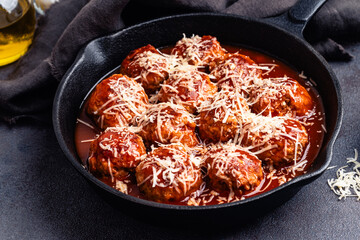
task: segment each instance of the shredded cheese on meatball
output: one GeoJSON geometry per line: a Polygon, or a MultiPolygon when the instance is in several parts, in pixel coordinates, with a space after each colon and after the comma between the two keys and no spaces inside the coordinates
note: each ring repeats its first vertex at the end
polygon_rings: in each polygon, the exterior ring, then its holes
{"type": "MultiPolygon", "coordinates": [[[[143,115],[137,120],[138,126],[142,128],[150,123],[154,123],[156,120],[156,135],[162,143],[164,141],[163,136],[168,134],[162,132],[162,126],[166,124],[171,121],[172,125],[175,129],[183,127],[183,123],[174,121],[174,116],[167,113],[166,109],[170,108],[178,114],[180,115],[179,119],[186,119],[186,122],[193,122],[193,115],[186,111],[185,108],[180,105],[175,104],[170,102],[165,102],[167,103],[162,103],[151,105],[147,112],[143,115]]],[[[179,142],[181,140],[175,139],[179,142]]]]}
{"type": "Polygon", "coordinates": [[[151,151],[148,156],[139,166],[142,169],[148,168],[152,168],[152,173],[137,185],[140,186],[146,182],[150,181],[152,187],[159,187],[164,188],[169,186],[174,188],[178,193],[182,193],[186,194],[192,186],[192,185],[196,183],[201,176],[197,173],[199,165],[194,164],[199,161],[193,159],[198,158],[191,154],[188,154],[185,149],[181,144],[172,144],[168,145],[163,145],[162,144],[160,148],[156,148],[151,151]],[[158,153],[158,151],[162,151],[166,149],[169,153],[169,156],[164,156],[158,153]]]}
{"type": "MultiPolygon", "coordinates": [[[[240,65],[241,70],[237,69],[238,67],[236,57],[235,59],[230,57],[231,58],[226,59],[222,61],[211,71],[211,75],[213,75],[217,79],[217,83],[219,86],[226,85],[230,85],[227,83],[228,81],[232,84],[232,88],[241,89],[247,93],[249,86],[255,82],[259,82],[261,79],[261,72],[258,70],[265,70],[270,71],[273,69],[266,66],[260,66],[255,64],[244,63],[240,65]]],[[[233,55],[236,56],[236,53],[233,55]]]]}
{"type": "MultiPolygon", "coordinates": [[[[177,47],[181,47],[183,51],[182,55],[178,56],[180,58],[186,59],[184,60],[188,62],[192,62],[197,66],[203,66],[214,58],[218,57],[218,52],[215,50],[218,50],[222,48],[219,46],[213,45],[213,41],[217,39],[216,38],[206,39],[197,35],[193,35],[192,37],[188,38],[184,35],[182,39],[176,43],[175,48],[176,49],[177,47]],[[205,54],[204,56],[204,51],[210,51],[210,54],[205,54]]],[[[176,57],[177,52],[175,52],[175,54],[173,49],[173,53],[176,57]]]]}
{"type": "MultiPolygon", "coordinates": [[[[229,174],[235,179],[239,178],[243,174],[239,168],[234,167],[232,162],[229,160],[235,159],[239,159],[239,162],[243,162],[242,158],[249,159],[248,155],[256,159],[260,162],[254,154],[239,146],[231,143],[226,144],[220,144],[210,147],[210,149],[205,156],[206,159],[211,159],[211,164],[207,166],[209,170],[210,169],[216,169],[215,175],[221,179],[228,181],[229,174]]],[[[243,183],[237,180],[235,188],[239,188],[243,183]]],[[[250,178],[247,176],[248,180],[250,178]]],[[[251,161],[253,160],[248,160],[251,161]]],[[[248,174],[250,173],[245,173],[248,174]]]]}
{"type": "Polygon", "coordinates": [[[179,66],[183,64],[183,60],[178,58],[175,56],[166,54],[159,52],[146,51],[141,53],[137,54],[133,61],[130,62],[129,67],[139,67],[143,69],[140,73],[141,74],[134,79],[142,78],[146,82],[148,74],[153,73],[163,78],[165,78],[167,74],[171,72],[179,66]]]}
{"type": "Polygon", "coordinates": [[[213,98],[203,102],[200,106],[198,110],[200,112],[215,110],[216,113],[214,121],[222,121],[224,124],[229,115],[234,116],[239,115],[237,116],[245,117],[250,112],[246,102],[240,93],[235,89],[228,87],[224,87],[218,92],[213,96],[213,98]],[[220,112],[219,114],[220,109],[227,113],[224,118],[220,118],[220,112]]]}
{"type": "Polygon", "coordinates": [[[113,139],[113,135],[109,135],[109,137],[107,138],[103,138],[98,144],[101,149],[111,152],[115,158],[119,157],[119,154],[124,154],[124,152],[119,153],[117,149],[128,149],[129,153],[137,158],[142,158],[142,155],[137,151],[134,149],[128,147],[132,145],[131,141],[134,136],[134,132],[133,134],[128,128],[124,127],[108,127],[103,133],[112,132],[116,133],[116,139],[113,139]]]}
{"type": "Polygon", "coordinates": [[[267,117],[259,115],[252,114],[250,118],[251,120],[245,124],[238,140],[239,145],[247,134],[247,139],[252,143],[249,149],[252,149],[262,147],[262,148],[254,153],[258,154],[278,146],[274,145],[269,145],[270,139],[275,139],[279,140],[284,139],[285,141],[284,154],[287,158],[287,148],[289,144],[294,145],[295,149],[293,158],[295,165],[301,154],[304,150],[304,146],[300,143],[299,138],[299,134],[303,135],[307,137],[307,133],[305,128],[299,128],[293,124],[297,122],[301,126],[299,122],[293,119],[291,121],[293,122],[288,122],[290,119],[286,117],[267,117]]]}
{"type": "Polygon", "coordinates": [[[204,101],[211,98],[213,94],[217,93],[217,87],[211,82],[209,77],[206,73],[200,72],[193,66],[188,64],[177,67],[169,74],[169,78],[160,86],[162,87],[159,93],[158,97],[162,102],[167,101],[173,102],[184,106],[190,112],[194,112],[200,105],[204,101]]]}
{"type": "Polygon", "coordinates": [[[139,117],[147,110],[148,106],[148,99],[141,85],[137,83],[133,80],[125,76],[122,76],[116,79],[109,79],[108,85],[111,90],[107,98],[108,100],[99,107],[94,113],[95,115],[99,114],[101,115],[100,122],[100,127],[103,128],[104,120],[105,116],[114,116],[118,121],[121,126],[125,126],[135,117],[139,117]]]}

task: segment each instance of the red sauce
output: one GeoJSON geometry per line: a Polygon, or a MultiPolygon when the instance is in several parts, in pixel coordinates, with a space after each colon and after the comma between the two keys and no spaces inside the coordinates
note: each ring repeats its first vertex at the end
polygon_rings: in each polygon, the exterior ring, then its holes
{"type": "MultiPolygon", "coordinates": [[[[232,46],[223,46],[230,53],[236,52],[248,56],[258,64],[264,63],[266,64],[273,63],[278,66],[269,73],[267,77],[282,77],[285,75],[296,80],[307,89],[314,102],[314,115],[307,119],[307,124],[305,127],[308,133],[309,140],[301,160],[307,160],[304,170],[300,171],[295,171],[295,174],[288,173],[285,168],[279,169],[274,175],[281,177],[284,181],[275,178],[268,178],[269,174],[269,170],[264,168],[265,174],[264,179],[258,187],[254,190],[244,192],[241,196],[237,196],[238,200],[255,196],[275,188],[297,176],[303,175],[312,164],[318,153],[323,140],[324,133],[325,119],[322,103],[320,98],[316,90],[308,80],[305,80],[299,76],[299,73],[284,63],[271,57],[255,51],[232,46]]],[[[87,161],[90,144],[90,140],[94,139],[101,131],[97,127],[91,128],[79,121],[76,123],[75,136],[75,142],[78,154],[84,166],[87,166],[87,161]]],[[[128,187],[128,194],[140,198],[146,199],[137,186],[134,175],[130,174],[126,179],[128,187]]],[[[218,195],[204,205],[211,205],[225,202],[230,193],[227,191],[223,191],[218,195]]],[[[92,126],[95,126],[85,112],[86,100],[79,114],[78,119],[92,126]]],[[[199,198],[210,200],[210,193],[212,190],[207,183],[199,198]]],[[[111,182],[110,178],[103,178],[102,181],[110,186],[115,187],[115,183],[111,182]]],[[[177,202],[172,202],[169,204],[187,205],[187,197],[183,201],[177,202]]],[[[165,53],[170,53],[171,48],[160,49],[165,53]]],[[[206,184],[209,180],[204,178],[206,184]]]]}

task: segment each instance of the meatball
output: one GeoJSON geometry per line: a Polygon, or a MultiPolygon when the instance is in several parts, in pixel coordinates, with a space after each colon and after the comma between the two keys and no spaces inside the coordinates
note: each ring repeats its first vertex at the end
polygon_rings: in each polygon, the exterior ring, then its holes
{"type": "Polygon", "coordinates": [[[212,97],[217,91],[216,85],[211,82],[207,74],[198,71],[191,68],[185,68],[183,69],[179,69],[173,72],[169,75],[169,79],[165,81],[158,95],[158,100],[161,102],[166,102],[171,101],[177,104],[179,104],[185,107],[185,109],[191,113],[195,113],[202,102],[212,97]]]}
{"type": "Polygon", "coordinates": [[[159,89],[160,85],[168,76],[169,67],[170,67],[168,58],[158,52],[155,47],[151,45],[148,45],[132,51],[123,61],[121,65],[120,72],[131,77],[135,78],[138,82],[142,84],[147,93],[151,93],[159,89]]]}
{"type": "Polygon", "coordinates": [[[225,85],[235,88],[239,90],[241,89],[243,94],[248,93],[248,86],[254,83],[257,79],[261,79],[262,70],[259,67],[252,59],[247,56],[237,53],[232,54],[227,54],[222,58],[217,59],[210,64],[210,74],[215,77],[215,82],[217,82],[219,88],[221,88],[225,85]]]}
{"type": "Polygon", "coordinates": [[[115,74],[110,77],[100,82],[90,96],[86,109],[87,114],[94,120],[98,127],[105,129],[108,127],[123,126],[127,126],[137,117],[141,116],[148,109],[148,98],[143,88],[135,80],[120,74],[115,74]]]}
{"type": "Polygon", "coordinates": [[[121,178],[126,177],[129,173],[134,171],[137,166],[146,155],[146,150],[141,137],[134,133],[129,131],[128,128],[120,127],[112,127],[107,129],[103,132],[91,143],[88,162],[90,172],[96,176],[101,177],[111,177],[113,182],[114,178],[121,180],[121,178]]]}
{"type": "Polygon", "coordinates": [[[200,106],[199,130],[200,138],[206,142],[225,142],[236,138],[241,131],[244,120],[250,112],[249,108],[246,102],[239,92],[232,88],[225,87],[210,100],[205,102],[200,106]]]}
{"type": "Polygon", "coordinates": [[[194,65],[200,67],[208,67],[209,63],[215,59],[220,57],[224,55],[226,51],[221,47],[219,42],[217,41],[216,37],[209,36],[205,36],[201,37],[196,35],[189,38],[184,37],[184,38],[177,42],[171,53],[172,54],[184,58],[189,64],[194,65]]]}
{"type": "Polygon", "coordinates": [[[293,117],[296,116],[305,116],[309,111],[313,109],[313,102],[309,94],[303,86],[302,86],[296,81],[289,78],[286,77],[282,78],[275,78],[265,79],[256,86],[253,87],[250,96],[251,102],[253,102],[252,107],[252,111],[256,113],[261,114],[265,116],[280,116],[289,115],[293,117]]]}
{"type": "Polygon", "coordinates": [[[163,143],[161,144],[177,143],[179,142],[189,147],[192,147],[198,144],[198,140],[195,131],[196,124],[193,119],[191,114],[186,111],[184,107],[170,103],[159,103],[151,106],[148,110],[145,115],[138,120],[138,125],[141,129],[139,133],[143,138],[148,146],[154,144],[163,143]]]}
{"type": "Polygon", "coordinates": [[[237,193],[242,194],[244,190],[252,190],[259,185],[263,178],[264,177],[261,162],[254,154],[237,145],[230,143],[232,144],[218,144],[211,146],[209,151],[204,156],[205,160],[204,160],[211,186],[218,191],[228,190],[237,193]]]}
{"type": "Polygon", "coordinates": [[[295,163],[300,160],[305,150],[305,148],[308,142],[308,134],[306,129],[298,120],[290,118],[280,117],[267,117],[255,115],[254,116],[251,122],[244,125],[241,141],[241,145],[249,147],[251,151],[255,153],[260,159],[265,161],[271,166],[280,167],[295,163]]]}
{"type": "Polygon", "coordinates": [[[179,201],[198,189],[202,182],[202,175],[199,164],[199,160],[193,156],[188,154],[184,146],[180,144],[173,144],[169,145],[162,145],[161,147],[154,149],[148,154],[147,158],[138,165],[136,169],[136,177],[137,183],[140,189],[148,199],[160,202],[166,202],[179,201]]]}

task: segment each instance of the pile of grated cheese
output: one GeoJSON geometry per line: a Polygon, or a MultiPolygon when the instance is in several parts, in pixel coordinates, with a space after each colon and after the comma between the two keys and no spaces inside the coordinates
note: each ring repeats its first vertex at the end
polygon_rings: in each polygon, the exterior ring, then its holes
{"type": "Polygon", "coordinates": [[[354,149],[356,155],[352,158],[347,158],[347,162],[348,164],[353,163],[352,171],[347,172],[344,170],[350,166],[346,165],[338,169],[336,173],[337,177],[336,179],[328,179],[328,184],[333,192],[337,195],[339,196],[339,200],[344,199],[346,199],[346,197],[357,197],[357,200],[360,201],[360,162],[356,161],[358,160],[358,153],[357,149],[354,149]]]}

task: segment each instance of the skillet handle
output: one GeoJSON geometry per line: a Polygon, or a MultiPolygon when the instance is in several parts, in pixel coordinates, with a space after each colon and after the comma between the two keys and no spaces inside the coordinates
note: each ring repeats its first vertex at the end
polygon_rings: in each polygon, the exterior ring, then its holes
{"type": "Polygon", "coordinates": [[[281,15],[265,19],[264,20],[269,23],[280,27],[302,38],[303,38],[303,31],[307,23],[311,18],[320,8],[327,0],[299,0],[291,9],[281,15]]]}

